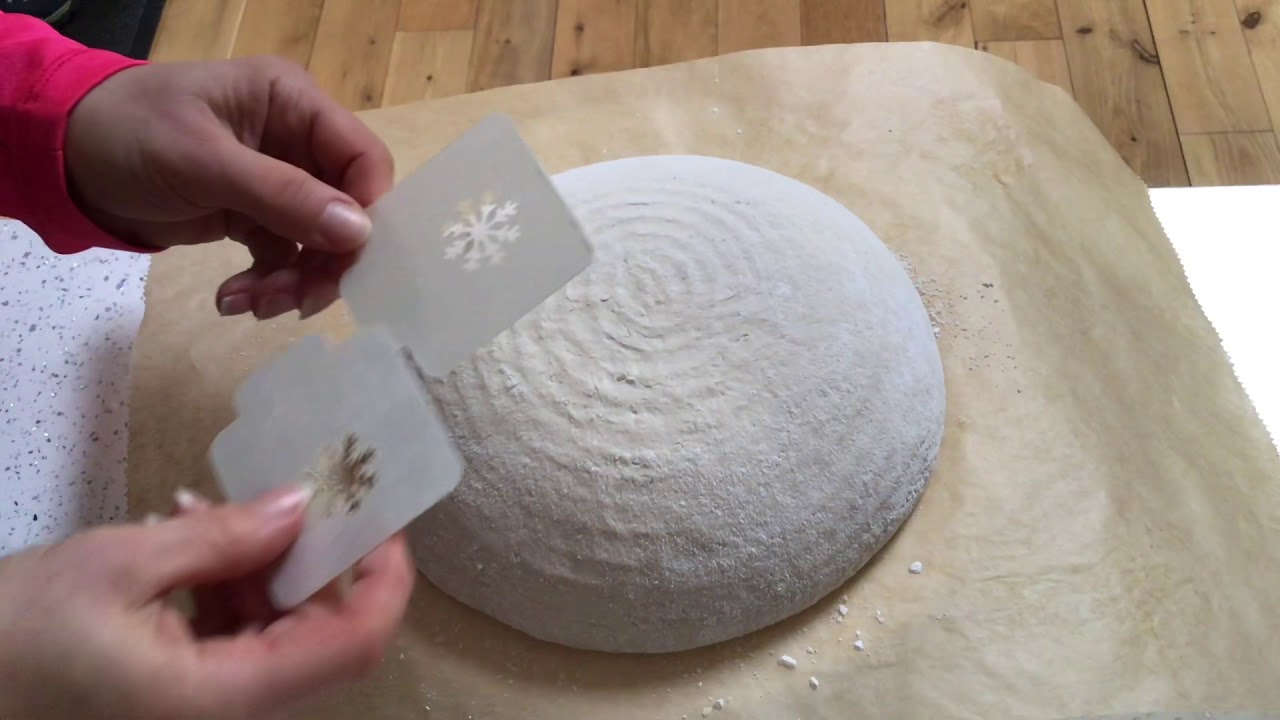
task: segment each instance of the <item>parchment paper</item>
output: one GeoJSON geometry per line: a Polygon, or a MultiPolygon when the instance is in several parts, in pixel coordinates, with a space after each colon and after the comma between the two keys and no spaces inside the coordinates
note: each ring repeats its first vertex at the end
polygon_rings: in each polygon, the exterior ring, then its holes
{"type": "MultiPolygon", "coordinates": [[[[1280,709],[1275,656],[1280,643],[1280,464],[1149,205],[1145,188],[1066,94],[991,56],[948,46],[909,44],[766,50],[626,73],[576,78],[369,112],[364,117],[391,145],[404,175],[491,110],[511,113],[550,172],[621,156],[694,152],[750,162],[808,182],[846,204],[910,262],[939,328],[948,384],[949,413],[940,464],[919,508],[893,542],[843,590],[787,622],[737,641],[679,655],[640,657],[585,653],[537,642],[462,606],[421,581],[403,633],[377,676],[299,715],[317,718],[698,718],[714,697],[730,701],[715,717],[826,718],[1054,717],[1139,711],[1280,709]],[[849,616],[838,624],[834,610],[840,594],[848,595],[849,616]],[[800,660],[793,672],[775,664],[782,652],[800,660]],[[906,572],[916,559],[926,566],[921,576],[906,572]],[[851,647],[858,629],[866,651],[851,647]]],[[[132,513],[168,509],[173,486],[190,482],[213,493],[205,455],[212,437],[231,417],[232,391],[250,369],[303,333],[345,333],[349,323],[340,309],[304,323],[217,319],[211,298],[219,280],[248,263],[237,247],[227,243],[156,257],[148,287],[147,314],[136,346],[130,453],[132,513]]]]}

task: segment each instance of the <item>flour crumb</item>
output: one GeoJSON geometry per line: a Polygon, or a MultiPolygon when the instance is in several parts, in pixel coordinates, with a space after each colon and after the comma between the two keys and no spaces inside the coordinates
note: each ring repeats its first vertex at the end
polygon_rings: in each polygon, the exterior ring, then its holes
{"type": "Polygon", "coordinates": [[[839,600],[840,604],[846,604],[848,603],[848,599],[847,595],[842,594],[839,600]]]}
{"type": "Polygon", "coordinates": [[[713,708],[709,706],[704,706],[701,712],[702,717],[708,717],[713,713],[713,708]]]}
{"type": "Polygon", "coordinates": [[[844,604],[839,604],[837,607],[837,613],[842,617],[846,616],[849,612],[849,608],[844,604]]]}
{"type": "Polygon", "coordinates": [[[806,653],[811,655],[817,653],[817,650],[811,646],[807,646],[809,647],[806,647],[806,653]]]}
{"type": "Polygon", "coordinates": [[[813,676],[811,676],[808,681],[809,687],[814,690],[817,690],[819,686],[819,682],[817,678],[813,676]]]}
{"type": "Polygon", "coordinates": [[[740,128],[736,130],[736,134],[741,135],[742,133],[742,129],[740,128]]]}
{"type": "Polygon", "coordinates": [[[861,634],[860,630],[855,630],[855,637],[860,637],[861,635],[861,634]]]}
{"type": "Polygon", "coordinates": [[[718,115],[719,109],[718,111],[718,107],[713,107],[711,111],[713,115],[718,115]]]}
{"type": "Polygon", "coordinates": [[[696,686],[700,688],[703,687],[703,682],[699,681],[696,686]]]}
{"type": "Polygon", "coordinates": [[[864,642],[860,639],[854,641],[853,645],[856,650],[860,652],[864,650],[865,648],[864,642]]]}
{"type": "Polygon", "coordinates": [[[795,669],[797,665],[797,661],[789,655],[783,655],[778,658],[778,664],[789,669],[795,669]]]}
{"type": "Polygon", "coordinates": [[[885,618],[878,608],[875,612],[875,617],[876,621],[880,624],[885,624],[885,618]]]}
{"type": "Polygon", "coordinates": [[[718,710],[724,708],[726,704],[726,700],[722,698],[717,698],[711,707],[718,710]]]}
{"type": "Polygon", "coordinates": [[[921,574],[924,568],[923,564],[919,560],[911,563],[908,569],[911,574],[921,574]]]}

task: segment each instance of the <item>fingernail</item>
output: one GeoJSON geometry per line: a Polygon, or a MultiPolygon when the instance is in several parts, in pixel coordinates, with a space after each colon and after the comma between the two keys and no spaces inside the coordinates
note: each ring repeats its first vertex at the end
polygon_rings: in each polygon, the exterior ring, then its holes
{"type": "Polygon", "coordinates": [[[291,295],[279,293],[275,293],[265,297],[260,304],[256,315],[258,319],[264,320],[276,317],[288,312],[294,308],[295,304],[294,299],[291,295]]]}
{"type": "Polygon", "coordinates": [[[368,238],[371,230],[371,221],[363,211],[345,202],[335,201],[327,205],[319,221],[319,232],[335,250],[349,250],[364,244],[368,238]]]}
{"type": "Polygon", "coordinates": [[[174,500],[175,504],[181,511],[186,512],[199,511],[211,507],[211,502],[199,494],[185,487],[180,487],[174,491],[174,500]]]}
{"type": "Polygon", "coordinates": [[[260,511],[267,521],[290,519],[308,504],[313,494],[312,489],[309,485],[299,485],[264,499],[260,511]]]}
{"type": "Polygon", "coordinates": [[[221,299],[219,303],[219,313],[223,316],[233,316],[243,314],[251,310],[251,296],[247,293],[240,293],[226,296],[221,299]]]}
{"type": "Polygon", "coordinates": [[[163,517],[156,513],[147,513],[142,520],[142,524],[145,526],[153,526],[163,521],[163,517]]]}

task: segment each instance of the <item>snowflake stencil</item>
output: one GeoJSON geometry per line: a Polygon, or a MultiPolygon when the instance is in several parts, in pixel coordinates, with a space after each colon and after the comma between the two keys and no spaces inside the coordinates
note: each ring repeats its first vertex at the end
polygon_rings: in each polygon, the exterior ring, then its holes
{"type": "Polygon", "coordinates": [[[491,266],[499,264],[505,257],[506,252],[504,246],[516,242],[520,237],[520,227],[513,222],[519,205],[512,200],[499,205],[491,193],[485,193],[477,209],[469,200],[459,204],[458,209],[459,221],[446,225],[443,231],[443,238],[452,240],[444,249],[444,259],[452,261],[461,261],[464,270],[475,271],[486,265],[491,266]]]}

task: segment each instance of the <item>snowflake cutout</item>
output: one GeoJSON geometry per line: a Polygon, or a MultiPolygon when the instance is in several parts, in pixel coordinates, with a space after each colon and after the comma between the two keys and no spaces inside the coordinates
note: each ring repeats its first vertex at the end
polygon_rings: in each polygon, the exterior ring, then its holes
{"type": "Polygon", "coordinates": [[[513,222],[519,205],[512,200],[499,205],[491,193],[485,193],[478,208],[468,201],[458,204],[459,221],[446,225],[443,231],[443,238],[452,240],[444,249],[444,259],[452,261],[461,261],[463,269],[474,272],[484,266],[493,266],[502,262],[506,253],[504,246],[512,244],[520,238],[520,227],[513,222]]]}

